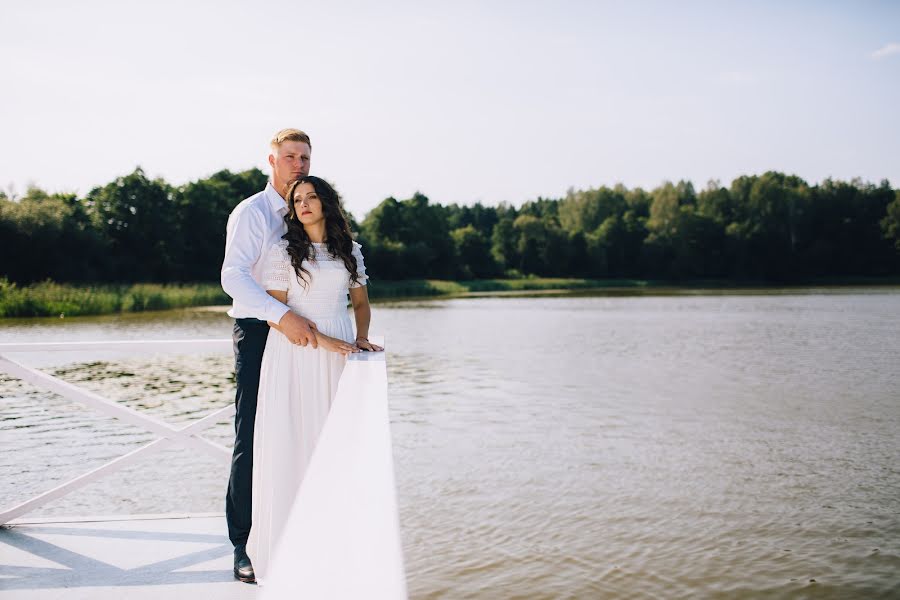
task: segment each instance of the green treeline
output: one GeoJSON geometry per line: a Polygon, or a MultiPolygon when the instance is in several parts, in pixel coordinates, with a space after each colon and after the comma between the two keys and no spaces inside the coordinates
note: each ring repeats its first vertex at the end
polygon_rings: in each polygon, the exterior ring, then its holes
{"type": "Polygon", "coordinates": [[[37,188],[30,188],[23,197],[14,201],[0,193],[0,240],[4,241],[0,261],[0,276],[13,282],[24,283],[48,279],[67,283],[217,281],[224,252],[224,231],[229,213],[238,202],[262,189],[267,181],[266,175],[256,169],[236,174],[224,170],[210,177],[176,188],[161,179],[149,179],[139,167],[133,173],[90,191],[83,199],[70,194],[48,194],[37,188]]]}
{"type": "MultiPolygon", "coordinates": [[[[737,177],[728,188],[712,182],[698,193],[690,182],[667,183],[651,191],[621,186],[572,191],[557,199],[540,198],[520,206],[437,205],[419,193],[404,201],[388,197],[359,222],[350,220],[363,245],[370,273],[377,280],[434,279],[464,280],[529,276],[598,279],[649,279],[673,281],[699,279],[748,280],[784,283],[831,277],[879,277],[900,275],[900,193],[885,181],[878,185],[827,180],[813,187],[797,177],[771,171],[761,175],[737,177]]],[[[267,175],[256,169],[238,173],[224,171],[179,187],[148,177],[139,169],[83,196],[47,193],[34,187],[15,200],[0,192],[0,278],[19,284],[48,280],[69,283],[169,283],[217,281],[224,249],[224,231],[228,214],[240,200],[264,188],[267,175]]]]}

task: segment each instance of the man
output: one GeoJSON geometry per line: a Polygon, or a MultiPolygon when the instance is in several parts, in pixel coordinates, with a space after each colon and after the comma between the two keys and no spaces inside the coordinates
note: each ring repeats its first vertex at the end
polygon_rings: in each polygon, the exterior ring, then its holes
{"type": "Polygon", "coordinates": [[[221,283],[225,292],[233,298],[233,308],[227,313],[235,319],[233,334],[237,388],[236,394],[235,437],[231,471],[226,498],[226,517],[230,539],[234,547],[234,576],[242,582],[255,582],[253,569],[245,548],[251,525],[253,441],[261,362],[269,328],[267,321],[279,324],[283,333],[294,343],[316,347],[314,323],[290,311],[288,307],[270,296],[261,285],[266,254],[270,246],[279,240],[287,230],[283,219],[289,210],[283,195],[287,183],[309,173],[311,148],[309,137],[298,129],[284,129],[274,135],[268,160],[273,173],[264,190],[242,201],[231,213],[227,223],[225,256],[221,272],[221,283]]]}

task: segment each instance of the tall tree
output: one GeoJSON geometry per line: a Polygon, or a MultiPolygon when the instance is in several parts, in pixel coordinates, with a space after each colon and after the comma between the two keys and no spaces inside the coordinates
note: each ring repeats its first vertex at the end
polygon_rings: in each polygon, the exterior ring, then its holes
{"type": "Polygon", "coordinates": [[[134,172],[102,187],[95,188],[89,192],[86,199],[92,213],[96,227],[107,241],[116,279],[124,281],[167,281],[179,278],[182,269],[183,251],[174,189],[162,179],[150,180],[139,166],[134,172]]]}
{"type": "Polygon", "coordinates": [[[880,222],[885,237],[893,246],[898,253],[900,253],[900,190],[896,191],[894,200],[887,206],[886,215],[880,222]]]}
{"type": "Polygon", "coordinates": [[[494,277],[499,274],[500,270],[493,257],[488,240],[474,225],[470,224],[454,230],[450,233],[455,245],[456,266],[457,270],[456,276],[466,279],[494,277]]]}
{"type": "Polygon", "coordinates": [[[391,198],[386,199],[368,214],[361,224],[362,236],[376,254],[393,264],[397,270],[390,277],[432,278],[451,277],[454,271],[454,245],[442,206],[430,204],[427,197],[417,192],[411,199],[401,201],[391,198]]]}

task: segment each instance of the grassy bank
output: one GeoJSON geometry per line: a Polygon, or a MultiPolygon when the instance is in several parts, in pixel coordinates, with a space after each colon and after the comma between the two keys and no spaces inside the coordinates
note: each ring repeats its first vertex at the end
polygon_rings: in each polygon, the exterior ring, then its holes
{"type": "MultiPolygon", "coordinates": [[[[231,300],[217,284],[209,283],[177,285],[146,284],[122,285],[78,285],[60,284],[49,281],[23,286],[0,279],[0,318],[54,316],[81,316],[182,308],[188,307],[230,304],[231,300]]],[[[374,300],[382,299],[463,295],[474,293],[588,289],[604,287],[628,287],[647,286],[648,282],[629,280],[603,280],[539,278],[461,281],[429,280],[374,281],[369,287],[370,297],[374,300]]]]}
{"type": "Polygon", "coordinates": [[[452,295],[463,295],[490,292],[513,292],[536,291],[592,289],[616,287],[645,287],[652,284],[646,281],[636,280],[605,280],[558,278],[524,278],[522,279],[493,279],[460,281],[430,280],[374,281],[369,287],[370,298],[379,299],[452,295]]]}
{"type": "Polygon", "coordinates": [[[81,286],[55,283],[48,281],[21,287],[0,278],[0,317],[79,316],[169,309],[230,303],[230,299],[217,284],[208,283],[177,285],[145,284],[123,285],[87,285],[81,286]]]}
{"type": "Polygon", "coordinates": [[[760,280],[742,280],[712,279],[675,281],[659,280],[548,278],[526,278],[518,279],[496,279],[457,281],[435,280],[373,281],[369,286],[370,299],[385,299],[411,297],[458,296],[508,292],[512,293],[521,292],[595,290],[671,290],[706,290],[803,289],[819,287],[836,287],[899,286],[899,277],[862,277],[824,278],[787,282],[775,282],[760,280]]]}
{"type": "MultiPolygon", "coordinates": [[[[0,277],[0,318],[20,317],[81,316],[230,304],[231,300],[216,283],[170,285],[154,284],[112,285],[78,285],[59,284],[49,281],[20,287],[0,277]]],[[[503,292],[534,292],[560,290],[571,290],[680,288],[687,289],[710,289],[729,288],[746,289],[775,287],[782,288],[820,286],[859,286],[900,285],[899,278],[856,278],[814,280],[781,284],[759,281],[705,280],[676,282],[618,279],[526,278],[459,281],[433,280],[373,281],[369,287],[369,296],[374,300],[423,297],[456,296],[503,292]]]]}

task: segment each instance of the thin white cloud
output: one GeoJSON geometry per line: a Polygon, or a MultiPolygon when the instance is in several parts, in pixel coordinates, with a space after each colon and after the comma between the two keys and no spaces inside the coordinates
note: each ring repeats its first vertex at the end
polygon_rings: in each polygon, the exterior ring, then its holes
{"type": "Polygon", "coordinates": [[[900,54],[900,43],[892,42],[887,44],[881,48],[877,50],[870,55],[872,59],[878,60],[895,54],[900,54]]]}

